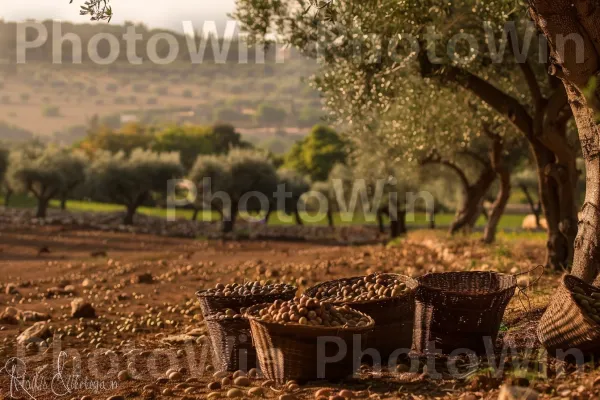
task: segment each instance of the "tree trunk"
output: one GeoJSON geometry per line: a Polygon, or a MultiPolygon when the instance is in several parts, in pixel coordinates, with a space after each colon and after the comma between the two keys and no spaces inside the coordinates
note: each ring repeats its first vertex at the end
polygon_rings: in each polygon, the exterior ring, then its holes
{"type": "Polygon", "coordinates": [[[537,167],[540,198],[543,212],[547,222],[547,233],[548,231],[546,265],[556,270],[567,270],[570,266],[573,254],[573,245],[576,232],[576,209],[574,203],[574,185],[568,183],[564,173],[558,172],[553,174],[552,171],[563,170],[556,164],[554,153],[542,146],[533,145],[537,167]],[[558,180],[562,176],[565,180],[561,185],[558,180]]]}
{"type": "Polygon", "coordinates": [[[489,137],[492,142],[489,157],[491,167],[500,180],[500,188],[497,196],[493,204],[491,213],[487,219],[485,230],[484,228],[483,242],[488,244],[494,242],[499,221],[503,214],[509,199],[511,190],[510,179],[510,171],[503,161],[503,142],[501,137],[493,132],[486,126],[484,126],[484,133],[489,137]]]}
{"type": "Polygon", "coordinates": [[[385,228],[384,224],[383,215],[384,214],[382,210],[377,210],[377,222],[378,220],[379,233],[384,234],[385,232],[385,228]]]}
{"type": "Polygon", "coordinates": [[[266,226],[269,222],[270,216],[272,214],[273,210],[274,209],[270,206],[264,218],[264,222],[266,226]]]}
{"type": "Polygon", "coordinates": [[[192,217],[191,218],[192,221],[197,221],[197,218],[200,210],[198,209],[200,208],[194,208],[192,217]]]}
{"type": "Polygon", "coordinates": [[[47,214],[48,205],[49,205],[50,198],[46,198],[42,197],[43,198],[38,198],[37,210],[36,214],[36,218],[46,218],[47,214]]]}
{"type": "MultiPolygon", "coordinates": [[[[556,269],[569,267],[573,250],[573,240],[577,230],[576,224],[577,218],[575,199],[576,170],[575,165],[575,156],[564,133],[565,126],[571,114],[564,114],[568,106],[564,90],[557,86],[547,99],[543,94],[536,76],[528,62],[518,62],[532,94],[533,103],[528,105],[535,110],[535,116],[516,98],[504,92],[484,79],[466,70],[456,66],[434,64],[429,60],[427,52],[423,50],[419,54],[421,73],[425,76],[437,76],[448,82],[452,82],[461,86],[475,95],[514,125],[529,142],[537,164],[540,189],[540,198],[545,216],[548,223],[548,235],[546,264],[556,269]]],[[[546,17],[553,19],[555,25],[552,30],[565,23],[558,18],[565,18],[569,15],[574,16],[572,3],[565,0],[556,0],[557,6],[537,22],[540,27],[547,24],[546,17]],[[562,9],[560,13],[555,13],[555,9],[562,9]]],[[[554,8],[554,3],[546,0],[530,0],[532,17],[536,15],[535,9],[540,6],[547,10],[554,8]]],[[[569,33],[581,36],[578,29],[570,30],[574,25],[566,28],[569,33]]],[[[591,44],[589,59],[598,59],[591,44]]],[[[578,2],[578,6],[588,4],[592,8],[590,0],[578,2]]],[[[581,68],[582,63],[579,67],[573,65],[566,69],[581,68]]],[[[562,55],[555,55],[554,59],[562,59],[562,55]]],[[[570,55],[575,53],[572,48],[570,55]]],[[[507,46],[512,50],[512,45],[507,46]]]]}
{"type": "Polygon", "coordinates": [[[479,216],[481,215],[483,205],[483,201],[487,192],[491,186],[495,179],[495,173],[491,167],[485,167],[476,182],[465,189],[462,206],[457,212],[456,216],[450,227],[449,231],[452,235],[463,229],[472,229],[475,225],[479,216]]]}
{"type": "Polygon", "coordinates": [[[540,218],[541,208],[541,203],[539,200],[536,205],[526,185],[523,184],[519,185],[519,186],[525,196],[528,203],[530,207],[531,213],[534,215],[536,224],[536,228],[541,228],[540,218]]]}
{"type": "Polygon", "coordinates": [[[6,191],[4,201],[4,205],[5,207],[9,207],[11,198],[14,193],[15,192],[11,189],[7,188],[6,191]]]}
{"type": "Polygon", "coordinates": [[[435,211],[430,211],[428,215],[429,215],[429,229],[435,229],[436,227],[435,217],[436,213],[435,211]]]}
{"type": "Polygon", "coordinates": [[[405,234],[407,233],[406,220],[406,211],[403,210],[398,212],[398,230],[400,234],[405,234]]]}
{"type": "Polygon", "coordinates": [[[485,227],[482,242],[489,244],[494,243],[498,224],[503,214],[509,199],[511,190],[510,177],[510,173],[507,167],[502,161],[502,157],[503,145],[500,137],[488,131],[488,135],[493,141],[492,148],[490,155],[491,164],[500,181],[500,188],[496,198],[492,206],[492,209],[485,227]]]}
{"type": "Polygon", "coordinates": [[[390,219],[390,234],[391,240],[400,236],[400,230],[399,221],[392,219],[390,219]]]}
{"type": "Polygon", "coordinates": [[[67,198],[68,197],[67,194],[64,194],[61,196],[60,209],[64,211],[66,210],[67,198]]]}
{"type": "Polygon", "coordinates": [[[463,199],[463,203],[457,211],[455,218],[450,227],[449,231],[452,235],[463,229],[472,229],[475,225],[478,218],[482,211],[484,198],[487,192],[495,179],[495,173],[490,164],[483,165],[483,169],[475,183],[470,184],[464,172],[458,165],[451,161],[444,159],[434,151],[425,158],[419,162],[421,165],[432,164],[438,164],[446,166],[455,171],[459,177],[462,185],[464,194],[463,199]]]}
{"type": "MultiPolygon", "coordinates": [[[[600,24],[600,9],[596,1],[590,0],[571,1],[561,0],[546,1],[538,0],[530,0],[530,14],[547,39],[551,49],[553,64],[548,71],[563,81],[577,126],[586,168],[586,194],[576,238],[574,242],[574,255],[572,273],[590,283],[596,278],[600,264],[600,245],[598,241],[600,234],[600,125],[597,118],[600,101],[600,88],[598,82],[600,63],[600,24]],[[557,46],[558,41],[571,36],[581,39],[583,46],[557,46]],[[594,78],[597,87],[589,87],[594,78]]],[[[566,227],[572,230],[577,230],[571,227],[566,227]]]]}
{"type": "Polygon", "coordinates": [[[223,213],[222,228],[222,233],[229,233],[233,232],[237,215],[237,210],[232,204],[230,214],[228,216],[226,212],[223,213]]]}
{"type": "Polygon", "coordinates": [[[123,220],[123,224],[129,226],[133,225],[134,221],[134,216],[138,207],[135,205],[128,205],[127,208],[126,213],[123,220]]]}
{"type": "Polygon", "coordinates": [[[297,225],[302,226],[303,224],[303,222],[300,216],[299,212],[297,208],[295,208],[294,211],[295,220],[297,225]]]}
{"type": "Polygon", "coordinates": [[[331,228],[335,227],[334,226],[333,212],[329,209],[328,208],[327,214],[328,226],[331,228]]]}
{"type": "Polygon", "coordinates": [[[511,190],[510,179],[510,174],[507,172],[503,172],[500,176],[500,189],[496,198],[493,204],[489,219],[485,227],[483,237],[483,243],[494,243],[498,224],[503,214],[509,199],[511,190]]]}

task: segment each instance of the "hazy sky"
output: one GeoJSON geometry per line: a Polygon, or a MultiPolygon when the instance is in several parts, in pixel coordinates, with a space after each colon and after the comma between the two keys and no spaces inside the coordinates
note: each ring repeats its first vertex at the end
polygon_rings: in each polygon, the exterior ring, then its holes
{"type": "MultiPolygon", "coordinates": [[[[112,22],[119,23],[127,21],[143,22],[152,27],[160,27],[181,30],[181,20],[190,20],[200,22],[208,20],[216,20],[220,26],[224,20],[228,19],[226,14],[234,10],[234,0],[111,0],[112,7],[115,15],[112,22]]],[[[0,18],[11,21],[18,21],[26,19],[52,19],[67,20],[75,22],[87,22],[86,17],[79,16],[79,6],[85,0],[74,0],[73,4],[69,4],[69,0],[0,0],[0,18]]]]}

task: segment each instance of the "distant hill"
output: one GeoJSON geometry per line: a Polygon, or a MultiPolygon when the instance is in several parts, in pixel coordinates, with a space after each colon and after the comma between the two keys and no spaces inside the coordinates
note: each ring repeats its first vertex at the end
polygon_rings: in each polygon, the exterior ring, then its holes
{"type": "MultiPolygon", "coordinates": [[[[320,120],[323,114],[318,93],[309,87],[306,79],[316,71],[316,63],[289,49],[271,49],[265,53],[264,63],[257,62],[255,49],[247,49],[247,64],[244,61],[245,44],[235,41],[227,42],[215,38],[214,46],[229,46],[229,51],[221,58],[208,41],[202,63],[192,64],[187,47],[186,36],[165,30],[150,30],[141,25],[135,25],[136,30],[145,39],[137,41],[135,53],[142,59],[142,65],[133,65],[128,62],[125,40],[119,40],[120,50],[114,63],[103,66],[91,61],[87,51],[82,52],[82,64],[73,64],[73,49],[70,40],[63,41],[61,64],[53,63],[53,58],[60,54],[52,44],[53,26],[51,20],[43,23],[49,34],[48,40],[40,48],[28,50],[26,64],[16,64],[16,23],[0,21],[0,92],[0,119],[8,126],[20,128],[38,136],[67,144],[79,140],[85,133],[85,125],[96,115],[116,123],[124,119],[135,119],[154,123],[179,122],[209,124],[219,121],[232,123],[243,132],[249,132],[262,141],[274,135],[299,135],[320,120]],[[148,41],[154,34],[168,34],[177,41],[180,50],[174,62],[167,65],[158,65],[149,59],[155,56],[147,51],[148,41]]],[[[106,32],[120,39],[131,25],[69,24],[61,24],[62,35],[76,34],[84,50],[95,35],[106,32]]],[[[168,55],[167,40],[158,40],[156,53],[160,58],[168,55]]],[[[109,54],[108,40],[98,41],[98,55],[103,58],[109,54]]],[[[9,135],[0,130],[0,139],[22,139],[28,135],[9,135]]],[[[27,31],[27,40],[35,40],[37,34],[33,28],[27,31]]]]}

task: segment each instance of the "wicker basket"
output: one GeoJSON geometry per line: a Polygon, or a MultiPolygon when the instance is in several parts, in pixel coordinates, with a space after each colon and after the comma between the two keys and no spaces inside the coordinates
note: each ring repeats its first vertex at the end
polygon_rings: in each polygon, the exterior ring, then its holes
{"type": "Polygon", "coordinates": [[[540,320],[538,327],[538,338],[551,355],[556,355],[557,350],[567,351],[575,348],[580,350],[586,355],[595,355],[600,354],[600,325],[590,318],[582,310],[573,297],[573,290],[577,287],[582,289],[587,295],[600,292],[599,288],[592,286],[572,275],[565,275],[561,280],[561,284],[555,293],[546,311],[540,320]]]}
{"type": "Polygon", "coordinates": [[[430,344],[435,343],[435,349],[441,350],[446,355],[457,349],[467,349],[482,355],[486,350],[486,341],[494,346],[506,306],[514,294],[517,285],[515,276],[492,272],[449,272],[427,274],[417,279],[419,284],[416,291],[415,323],[412,349],[423,354],[433,351],[430,344]]]}
{"type": "MultiPolygon", "coordinates": [[[[376,276],[386,279],[395,279],[406,284],[408,289],[403,295],[391,298],[353,302],[346,302],[340,301],[331,303],[338,305],[346,305],[371,317],[375,322],[375,326],[372,332],[368,335],[366,347],[376,349],[381,357],[383,364],[396,349],[410,349],[412,344],[414,320],[414,296],[417,285],[417,281],[407,276],[396,274],[379,274],[376,276]]],[[[320,288],[328,288],[341,284],[353,284],[365,278],[365,276],[342,279],[321,283],[305,291],[308,296],[314,297],[320,288]]]]}
{"type": "Polygon", "coordinates": [[[222,319],[210,317],[205,320],[211,341],[215,361],[214,363],[217,370],[222,370],[233,371],[242,370],[247,371],[252,368],[256,368],[256,352],[251,339],[251,334],[249,321],[245,318],[230,318],[222,319]]]}
{"type": "Polygon", "coordinates": [[[250,321],[252,336],[256,349],[260,368],[265,377],[279,383],[284,383],[290,380],[305,382],[323,379],[330,380],[339,380],[345,378],[354,373],[359,365],[359,358],[361,354],[355,354],[353,341],[357,334],[361,342],[361,351],[366,335],[373,329],[374,321],[370,318],[370,323],[367,327],[342,328],[305,326],[301,325],[286,325],[270,322],[261,321],[255,317],[260,309],[270,305],[264,304],[251,307],[246,314],[250,321]],[[318,360],[320,343],[327,337],[332,339],[324,342],[324,357],[335,357],[341,350],[346,352],[339,361],[325,363],[325,360],[318,360]]]}
{"type": "Polygon", "coordinates": [[[243,308],[247,308],[256,304],[271,303],[279,299],[286,301],[294,298],[297,290],[297,288],[290,285],[286,285],[286,290],[280,293],[264,295],[234,296],[216,296],[207,294],[207,290],[201,290],[195,293],[199,301],[203,315],[206,318],[219,312],[229,309],[239,312],[243,308]]]}
{"type": "Polygon", "coordinates": [[[271,303],[278,299],[286,301],[294,298],[297,288],[287,284],[287,290],[279,293],[266,295],[232,296],[221,296],[207,295],[205,290],[198,291],[196,294],[199,300],[203,315],[206,322],[214,353],[217,366],[220,370],[236,371],[240,369],[252,368],[256,367],[256,352],[251,339],[250,322],[245,318],[232,318],[220,319],[213,316],[230,308],[239,313],[244,308],[263,303],[271,303]]]}

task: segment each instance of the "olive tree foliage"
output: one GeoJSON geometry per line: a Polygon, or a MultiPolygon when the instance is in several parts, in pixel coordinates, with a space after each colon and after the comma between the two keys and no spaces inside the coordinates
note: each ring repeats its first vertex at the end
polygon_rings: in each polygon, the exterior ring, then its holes
{"type": "Polygon", "coordinates": [[[45,219],[50,200],[73,189],[85,179],[85,172],[86,160],[84,155],[80,152],[48,146],[27,146],[10,152],[6,177],[11,189],[19,192],[32,194],[37,200],[37,210],[36,217],[45,219]]]}
{"type": "Polygon", "coordinates": [[[224,220],[224,214],[229,212],[230,202],[224,197],[213,194],[218,193],[228,193],[231,187],[233,179],[227,165],[225,157],[221,155],[200,155],[197,158],[188,175],[188,179],[194,183],[197,188],[197,193],[194,205],[195,211],[192,219],[196,221],[197,215],[199,210],[217,211],[222,221],[224,220]]]}
{"type": "MultiPolygon", "coordinates": [[[[444,1],[435,0],[424,3],[416,0],[396,1],[355,0],[327,3],[325,9],[319,9],[302,0],[237,0],[236,16],[251,33],[251,39],[258,41],[274,36],[320,60],[322,67],[315,80],[335,118],[348,124],[368,126],[393,107],[404,94],[402,90],[408,77],[428,78],[444,86],[468,92],[510,124],[526,139],[534,159],[540,183],[540,192],[544,213],[548,221],[547,264],[555,268],[568,268],[572,258],[577,216],[575,189],[578,176],[575,164],[576,150],[565,126],[572,116],[564,89],[557,79],[548,77],[546,73],[549,59],[546,40],[539,39],[529,21],[524,4],[510,0],[482,2],[475,0],[444,1]]],[[[437,131],[427,133],[430,138],[437,136],[437,131]]]]}
{"type": "Polygon", "coordinates": [[[277,189],[278,179],[276,171],[267,154],[258,151],[247,149],[232,149],[227,155],[215,156],[199,156],[189,174],[189,178],[197,187],[197,204],[204,209],[218,211],[222,217],[222,229],[224,233],[232,232],[239,212],[268,212],[270,208],[272,195],[277,189]]]}
{"type": "Polygon", "coordinates": [[[97,153],[88,171],[88,177],[90,184],[93,188],[95,197],[102,197],[126,207],[123,223],[127,225],[133,224],[134,216],[138,208],[151,199],[152,194],[166,195],[168,190],[168,180],[180,178],[184,173],[178,153],[158,153],[141,149],[136,149],[128,157],[122,152],[113,154],[109,152],[101,152],[97,153]]]}
{"type": "Polygon", "coordinates": [[[286,192],[283,204],[276,204],[277,208],[283,208],[277,210],[288,215],[294,215],[296,224],[303,225],[303,223],[299,211],[304,208],[301,204],[303,195],[310,190],[310,181],[304,176],[296,171],[283,168],[277,171],[278,181],[278,187],[283,189],[286,192]]]}
{"type": "MultiPolygon", "coordinates": [[[[80,6],[80,15],[89,16],[92,21],[106,21],[110,22],[112,18],[113,14],[112,8],[110,4],[110,0],[85,0],[80,6]]],[[[71,5],[74,0],[70,0],[71,5]]]]}

